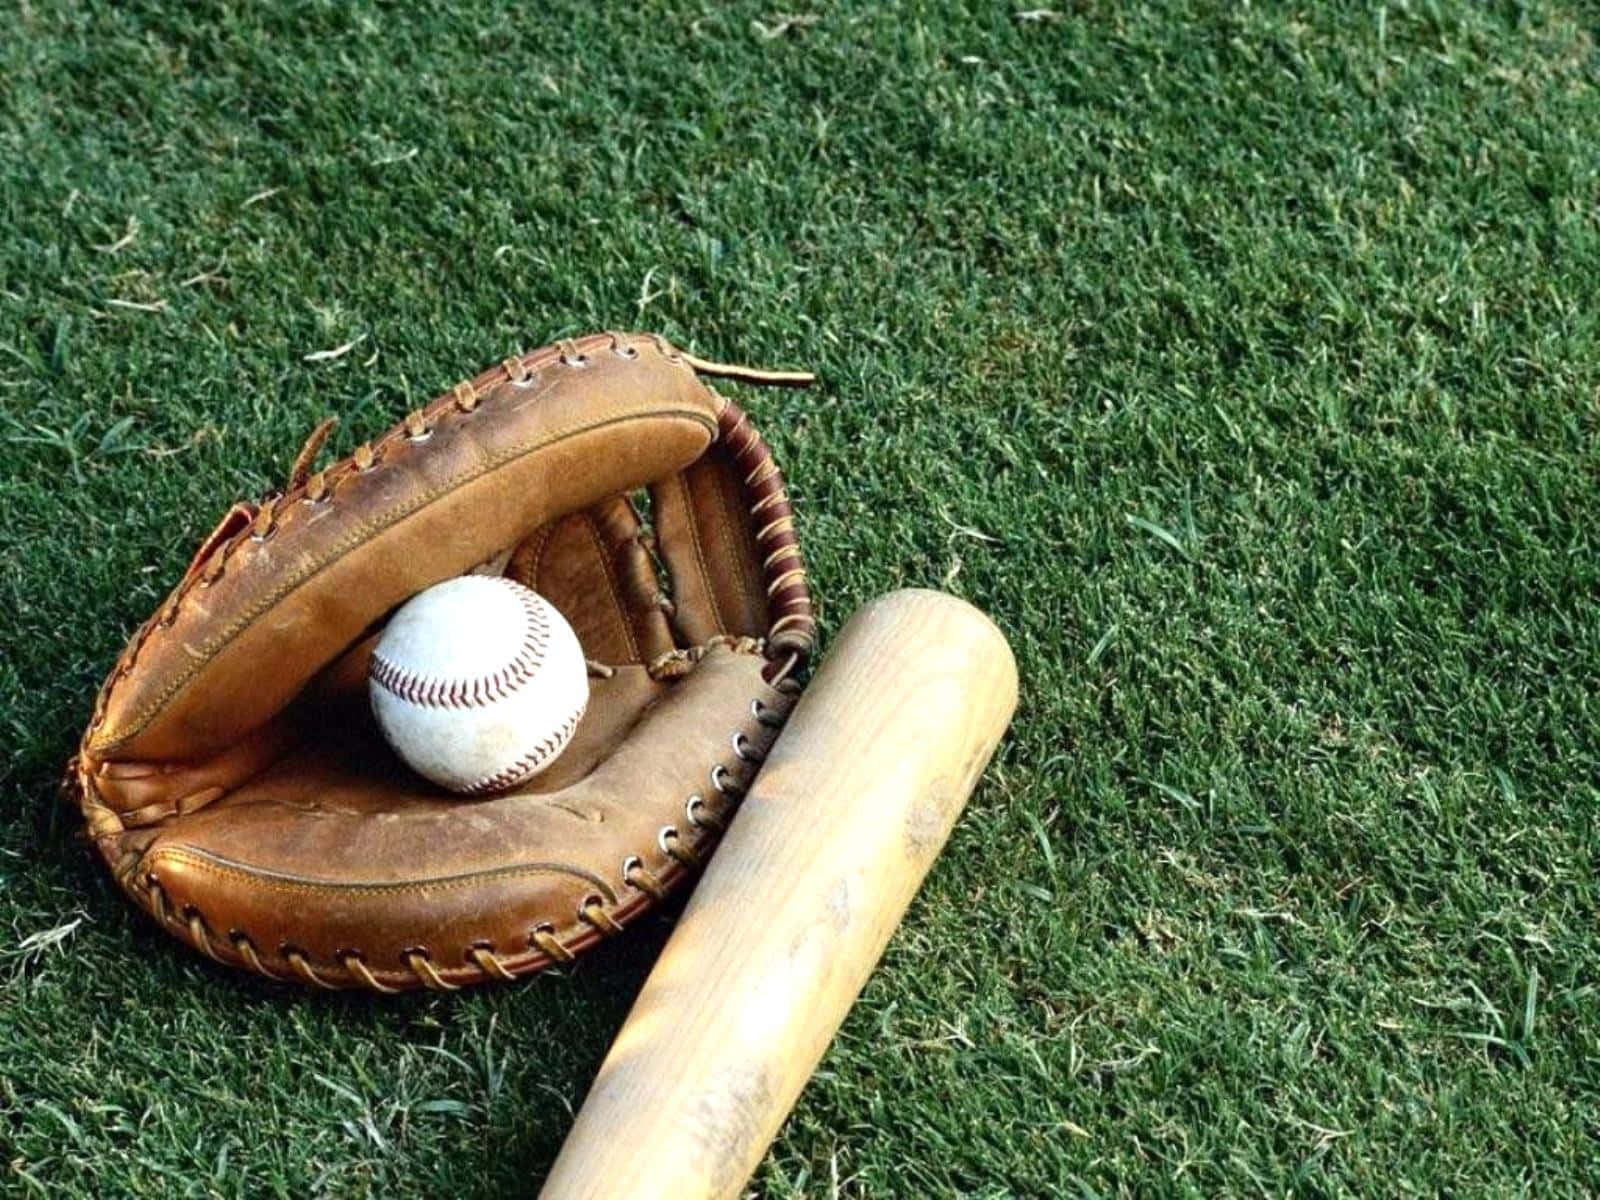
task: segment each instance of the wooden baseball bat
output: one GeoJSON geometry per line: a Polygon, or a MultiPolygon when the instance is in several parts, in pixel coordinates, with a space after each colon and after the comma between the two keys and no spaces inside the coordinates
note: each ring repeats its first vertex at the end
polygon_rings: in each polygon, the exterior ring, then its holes
{"type": "Polygon", "coordinates": [[[541,1194],[547,1200],[736,1197],[754,1171],[876,963],[1010,721],[1017,699],[1017,667],[1004,637],[989,619],[964,601],[933,591],[905,590],[874,600],[852,616],[798,703],[712,860],[602,1066],[541,1194]]]}

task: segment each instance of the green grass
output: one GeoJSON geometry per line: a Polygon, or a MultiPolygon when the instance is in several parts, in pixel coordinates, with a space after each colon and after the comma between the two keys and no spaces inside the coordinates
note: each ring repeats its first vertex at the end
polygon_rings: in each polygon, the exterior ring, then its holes
{"type": "Polygon", "coordinates": [[[709,356],[820,370],[817,390],[744,395],[788,470],[829,630],[869,595],[903,584],[945,585],[992,611],[1014,640],[1025,682],[1019,720],[941,862],[756,1180],[763,1195],[1583,1194],[1600,1188],[1600,911],[1594,879],[1600,782],[1600,22],[1578,4],[1125,5],[1077,0],[1036,21],[997,5],[819,6],[787,29],[764,7],[457,4],[425,17],[390,6],[28,3],[7,7],[0,46],[0,1092],[0,1191],[73,1195],[505,1195],[538,1181],[668,926],[663,918],[566,971],[454,998],[311,996],[214,969],[152,928],[92,862],[51,789],[113,656],[229,502],[281,481],[302,433],[333,411],[343,452],[434,391],[513,350],[600,327],[655,328],[709,356]]]}

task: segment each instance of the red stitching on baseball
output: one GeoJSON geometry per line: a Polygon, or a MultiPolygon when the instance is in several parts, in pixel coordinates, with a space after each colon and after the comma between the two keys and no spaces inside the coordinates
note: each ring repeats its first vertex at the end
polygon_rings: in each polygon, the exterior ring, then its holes
{"type": "Polygon", "coordinates": [[[526,618],[523,639],[516,655],[497,671],[474,678],[449,678],[427,675],[407,670],[374,653],[371,658],[371,677],[383,688],[399,698],[422,706],[463,708],[487,704],[509,695],[533,677],[542,663],[549,643],[550,626],[541,608],[526,589],[504,577],[493,577],[513,589],[526,618]]]}
{"type": "Polygon", "coordinates": [[[586,709],[586,703],[555,731],[548,735],[523,756],[502,769],[459,790],[462,794],[479,794],[511,786],[536,772],[566,744],[586,709]]]}

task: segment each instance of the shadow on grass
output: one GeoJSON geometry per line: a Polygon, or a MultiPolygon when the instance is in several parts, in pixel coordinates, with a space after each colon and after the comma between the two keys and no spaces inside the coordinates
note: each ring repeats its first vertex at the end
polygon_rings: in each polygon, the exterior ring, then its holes
{"type": "MultiPolygon", "coordinates": [[[[490,1018],[509,1077],[501,1095],[490,1100],[485,1130],[474,1123],[454,1126],[460,1145],[451,1151],[455,1194],[484,1197],[523,1193],[543,1182],[612,1041],[670,934],[688,894],[677,897],[612,940],[597,945],[570,966],[548,970],[510,984],[494,983],[452,994],[418,991],[388,997],[355,990],[323,991],[270,980],[205,959],[165,933],[124,899],[86,847],[72,839],[58,839],[52,850],[64,875],[89,895],[86,905],[114,944],[106,970],[132,977],[144,974],[143,987],[159,994],[190,993],[184,1008],[201,1009],[207,1018],[243,1027],[267,1024],[297,1031],[327,1029],[331,1041],[391,1053],[452,1041],[457,1047],[490,1018]]],[[[401,1073],[392,1060],[384,1072],[401,1073]]]]}

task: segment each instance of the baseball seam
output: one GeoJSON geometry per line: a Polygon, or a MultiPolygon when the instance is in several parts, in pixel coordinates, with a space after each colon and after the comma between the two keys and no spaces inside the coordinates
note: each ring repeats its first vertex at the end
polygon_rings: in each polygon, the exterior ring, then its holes
{"type": "Polygon", "coordinates": [[[373,681],[398,698],[420,706],[438,708],[467,708],[486,705],[509,696],[534,677],[543,663],[549,643],[550,625],[534,598],[511,580],[496,577],[512,588],[525,616],[524,634],[517,653],[496,671],[475,677],[445,677],[428,675],[403,668],[374,652],[371,657],[370,674],[373,681]]]}
{"type": "Polygon", "coordinates": [[[461,794],[478,794],[500,790],[520,782],[537,771],[565,747],[586,709],[585,704],[567,718],[565,722],[518,759],[499,770],[459,789],[461,794]]]}

